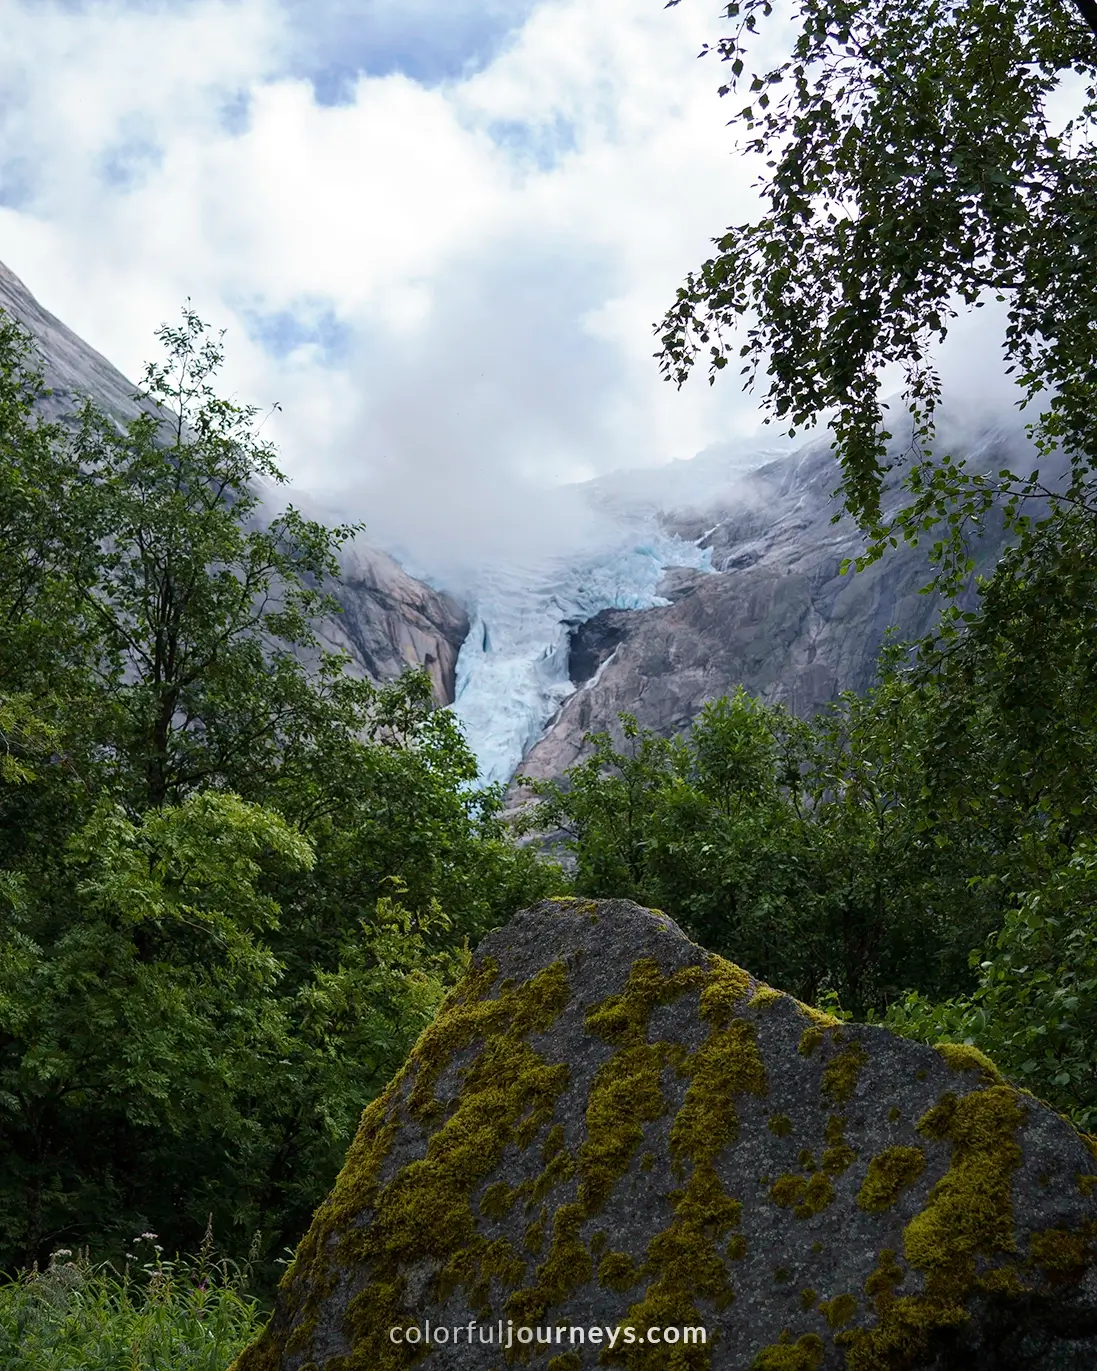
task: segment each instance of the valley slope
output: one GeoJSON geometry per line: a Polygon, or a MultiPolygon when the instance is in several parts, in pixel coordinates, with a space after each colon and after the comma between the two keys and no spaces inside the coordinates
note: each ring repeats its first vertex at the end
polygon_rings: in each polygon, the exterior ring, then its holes
{"type": "MultiPolygon", "coordinates": [[[[457,601],[408,575],[387,553],[360,537],[343,552],[344,578],[333,590],[344,612],[320,625],[320,637],[327,647],[349,651],[354,670],[378,682],[394,679],[409,666],[424,666],[431,676],[435,701],[442,706],[453,701],[456,659],[469,627],[469,619],[457,601]]],[[[136,387],[105,358],[39,304],[20,279],[0,263],[0,306],[31,332],[37,347],[45,383],[53,392],[39,401],[35,409],[46,420],[71,424],[83,396],[89,396],[103,410],[124,425],[143,411],[157,412],[151,402],[135,400],[136,387]]],[[[318,518],[303,500],[294,501],[306,513],[318,518]]],[[[269,505],[273,491],[261,492],[269,505]]]]}
{"type": "MultiPolygon", "coordinates": [[[[932,574],[926,548],[901,545],[861,572],[839,570],[843,562],[863,553],[864,539],[847,515],[832,523],[839,504],[831,497],[840,475],[828,441],[822,440],[727,479],[725,493],[676,504],[670,470],[645,497],[665,531],[710,552],[710,570],[669,566],[657,592],[670,603],[642,610],[607,608],[570,630],[569,673],[574,689],[522,761],[518,774],[540,779],[557,778],[590,753],[584,734],[607,730],[620,750],[624,740],[617,713],[624,710],[662,737],[683,733],[705,703],[743,687],[769,704],[782,704],[808,718],[846,689],[865,690],[873,681],[880,649],[890,628],[902,641],[914,641],[930,630],[942,606],[938,596],[920,593],[932,574]]],[[[942,437],[976,469],[996,469],[1010,462],[1023,464],[1032,457],[1017,423],[958,423],[943,415],[942,437]]],[[[590,497],[603,507],[636,510],[627,472],[589,483],[590,497]]],[[[992,566],[1004,544],[998,520],[972,546],[980,570],[992,566]]],[[[508,796],[513,806],[528,797],[529,791],[513,782],[508,796]]],[[[894,504],[902,497],[893,478],[886,498],[894,504]]]]}

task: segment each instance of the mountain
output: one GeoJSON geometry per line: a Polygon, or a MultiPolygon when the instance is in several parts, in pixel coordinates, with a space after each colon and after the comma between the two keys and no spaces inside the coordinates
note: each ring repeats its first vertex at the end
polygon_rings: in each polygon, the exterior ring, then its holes
{"type": "MultiPolygon", "coordinates": [[[[468,616],[456,600],[408,575],[386,552],[360,537],[343,553],[344,579],[335,592],[344,612],[320,624],[320,638],[331,648],[344,648],[350,653],[354,668],[377,682],[395,679],[410,665],[426,667],[432,679],[435,699],[441,706],[453,701],[457,657],[469,627],[468,616]]],[[[16,275],[0,263],[0,306],[31,333],[38,348],[45,384],[54,392],[39,402],[37,411],[48,421],[71,422],[82,397],[88,396],[123,425],[144,412],[158,412],[152,402],[135,400],[136,387],[108,361],[40,305],[16,275]]],[[[270,504],[270,490],[260,492],[270,504]]],[[[302,509],[309,501],[295,501],[302,509]]]]}
{"type": "MultiPolygon", "coordinates": [[[[568,670],[570,689],[537,741],[522,756],[519,773],[536,778],[556,778],[590,752],[582,738],[587,731],[608,731],[620,747],[624,738],[616,714],[625,710],[659,735],[671,736],[686,730],[705,702],[732,692],[740,684],[769,704],[782,703],[801,716],[816,714],[843,689],[865,690],[874,679],[879,651],[890,627],[905,641],[922,637],[942,609],[938,597],[919,593],[932,574],[926,549],[901,546],[861,572],[840,574],[841,563],[863,552],[864,538],[848,515],[833,523],[838,468],[825,439],[748,470],[729,466],[722,493],[711,479],[699,487],[694,472],[662,468],[661,481],[621,472],[588,484],[587,497],[604,509],[654,518],[662,535],[690,553],[688,566],[668,565],[655,593],[663,601],[644,608],[606,607],[580,623],[569,625],[568,670]]],[[[977,470],[1027,462],[1032,454],[1016,424],[958,424],[945,415],[941,436],[977,470]]],[[[1004,545],[1000,523],[994,523],[974,545],[980,570],[992,565],[1004,545]]],[[[900,496],[893,476],[886,498],[896,503],[900,496]]],[[[512,785],[512,803],[527,793],[512,785]]]]}
{"type": "MultiPolygon", "coordinates": [[[[879,649],[890,627],[907,641],[923,636],[941,609],[934,597],[918,593],[931,574],[924,550],[901,546],[861,573],[840,575],[840,564],[864,550],[861,535],[848,516],[833,523],[838,470],[826,436],[793,450],[742,438],[662,467],[625,471],[537,494],[536,521],[557,532],[522,554],[525,560],[489,560],[458,573],[444,561],[428,566],[405,548],[384,549],[361,537],[343,551],[344,581],[336,590],[343,612],[320,625],[321,640],[349,652],[355,669],[377,681],[395,678],[409,664],[428,668],[437,704],[452,706],[481,765],[481,783],[506,783],[512,810],[529,798],[513,777],[557,778],[589,752],[583,735],[606,729],[620,746],[619,710],[665,737],[684,732],[705,703],[744,685],[752,694],[810,716],[847,687],[863,691],[873,679],[879,649]]],[[[123,422],[140,412],[131,382],[37,303],[13,273],[0,266],[0,303],[34,334],[53,396],[42,404],[46,418],[64,418],[86,393],[123,422]]],[[[940,414],[939,444],[978,469],[1028,469],[1033,453],[1016,418],[948,413],[940,414]]],[[[976,547],[981,568],[991,566],[1002,548],[1001,524],[994,524],[976,547]]],[[[897,502],[903,443],[896,439],[886,501],[897,502]]],[[[295,504],[318,519],[326,513],[295,492],[295,504]]]]}

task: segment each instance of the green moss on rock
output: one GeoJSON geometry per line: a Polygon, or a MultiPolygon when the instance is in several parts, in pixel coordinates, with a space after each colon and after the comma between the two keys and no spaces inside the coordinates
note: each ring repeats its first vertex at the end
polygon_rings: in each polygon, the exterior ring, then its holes
{"type": "Polygon", "coordinates": [[[785,1330],[777,1343],[761,1350],[752,1362],[752,1371],[817,1371],[823,1364],[825,1349],[822,1339],[815,1333],[802,1334],[793,1344],[790,1334],[785,1330]]]}
{"type": "Polygon", "coordinates": [[[1012,1205],[1012,1180],[1022,1155],[1014,1136],[1026,1114],[1018,1093],[1007,1085],[995,1085],[958,1098],[949,1092],[919,1120],[918,1129],[926,1138],[951,1145],[950,1169],[932,1189],[925,1207],[904,1229],[904,1252],[908,1263],[924,1275],[924,1291],[918,1295],[898,1296],[894,1293],[904,1274],[892,1251],[881,1254],[881,1264],[866,1283],[866,1290],[873,1295],[878,1317],[875,1326],[838,1334],[846,1349],[848,1371],[885,1371],[894,1366],[910,1365],[926,1354],[933,1332],[967,1322],[966,1300],[975,1290],[1001,1291],[1007,1283],[1019,1291],[1023,1284],[1017,1275],[1003,1282],[1002,1268],[1017,1268],[1012,1205]],[[985,1270],[977,1273],[976,1259],[985,1270]]]}
{"type": "Polygon", "coordinates": [[[705,981],[703,968],[691,967],[668,978],[653,959],[640,959],[633,965],[625,990],[592,1009],[586,1016],[586,1027],[618,1049],[599,1069],[592,1085],[586,1113],[587,1136],[579,1150],[580,1202],[588,1215],[603,1207],[615,1183],[624,1173],[644,1137],[643,1124],[657,1119],[665,1108],[660,1082],[665,1056],[662,1044],[647,1042],[647,1023],[655,1007],[672,1001],[705,981]]]}
{"type": "Polygon", "coordinates": [[[855,1297],[847,1293],[838,1296],[828,1301],[821,1302],[818,1307],[819,1311],[825,1319],[830,1328],[840,1328],[852,1321],[857,1311],[858,1303],[855,1297]]]}
{"type": "Polygon", "coordinates": [[[990,1059],[979,1049],[969,1044],[937,1043],[934,1048],[944,1060],[951,1070],[956,1072],[972,1070],[977,1071],[990,1082],[997,1083],[1002,1080],[999,1072],[990,1059]]]}
{"type": "Polygon", "coordinates": [[[778,1178],[770,1188],[770,1198],[779,1206],[793,1208],[796,1219],[807,1219],[820,1212],[831,1204],[836,1196],[830,1177],[820,1172],[806,1178],[802,1175],[791,1174],[778,1178]]]}
{"type": "Polygon", "coordinates": [[[543,1215],[539,1217],[527,1226],[523,1238],[525,1248],[533,1255],[538,1256],[543,1252],[545,1237],[545,1224],[543,1215]]]}
{"type": "Polygon", "coordinates": [[[614,1251],[606,1254],[598,1264],[598,1279],[600,1284],[615,1291],[624,1292],[636,1284],[640,1277],[640,1268],[627,1253],[614,1251]]]}
{"type": "Polygon", "coordinates": [[[746,971],[718,956],[713,956],[700,998],[699,1007],[702,1018],[714,1027],[724,1027],[742,1007],[741,1003],[749,991],[750,977],[746,971]]]}
{"type": "Polygon", "coordinates": [[[580,1236],[580,1229],[586,1214],[581,1204],[571,1203],[560,1207],[554,1216],[552,1240],[548,1256],[537,1268],[535,1282],[514,1292],[505,1303],[506,1316],[518,1324],[532,1325],[541,1321],[549,1308],[564,1301],[571,1292],[592,1278],[592,1259],[580,1236]]]}
{"type": "Polygon", "coordinates": [[[896,1146],[884,1150],[871,1160],[857,1197],[858,1207],[868,1212],[881,1212],[892,1207],[897,1200],[903,1188],[913,1183],[925,1168],[925,1154],[921,1148],[914,1146],[896,1146]]]}
{"type": "Polygon", "coordinates": [[[480,1201],[480,1211],[485,1217],[496,1220],[502,1219],[508,1213],[514,1202],[516,1193],[510,1186],[503,1182],[498,1182],[488,1187],[480,1201]]]}
{"type": "Polygon", "coordinates": [[[861,1071],[868,1060],[868,1056],[861,1042],[855,1041],[831,1058],[824,1070],[822,1085],[824,1096],[833,1104],[842,1104],[847,1102],[855,1092],[861,1071]]]}
{"type": "MultiPolygon", "coordinates": [[[[670,1155],[684,1185],[671,1193],[673,1216],[670,1227],[648,1242],[643,1269],[650,1279],[644,1298],[629,1309],[625,1322],[638,1326],[704,1324],[695,1302],[708,1299],[718,1309],[728,1305],[733,1295],[725,1259],[719,1245],[741,1221],[742,1202],[726,1194],[713,1163],[722,1151],[735,1142],[740,1127],[734,1100],[744,1093],[764,1096],[768,1086],[753,1024],[745,1018],[728,1018],[728,1009],[741,995],[731,998],[727,988],[739,982],[718,959],[711,974],[718,991],[706,1000],[707,982],[701,992],[701,1013],[710,1025],[709,1039],[679,1064],[678,1071],[691,1082],[669,1132],[670,1155]]],[[[706,1348],[682,1349],[683,1365],[708,1365],[706,1348]]],[[[627,1364],[638,1356],[633,1350],[621,1354],[627,1364]]]]}
{"type": "Polygon", "coordinates": [[[1029,1243],[1030,1267],[1038,1267],[1056,1283],[1065,1282],[1072,1283],[1081,1278],[1084,1271],[1093,1258],[1093,1228],[1079,1232],[1062,1229],[1046,1229],[1033,1234],[1029,1243]]]}
{"type": "Polygon", "coordinates": [[[831,1114],[826,1123],[824,1134],[827,1145],[823,1153],[820,1170],[833,1177],[844,1173],[855,1161],[858,1154],[845,1140],[846,1116],[831,1114]]]}

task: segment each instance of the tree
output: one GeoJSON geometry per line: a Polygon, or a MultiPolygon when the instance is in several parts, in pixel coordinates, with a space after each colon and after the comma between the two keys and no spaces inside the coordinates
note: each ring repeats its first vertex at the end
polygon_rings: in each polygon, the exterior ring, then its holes
{"type": "MultiPolygon", "coordinates": [[[[874,556],[897,530],[913,538],[933,525],[965,491],[964,518],[977,519],[993,498],[1007,498],[1012,516],[1039,485],[1008,473],[971,482],[963,468],[932,457],[933,415],[941,387],[929,354],[934,340],[943,340],[959,303],[976,308],[988,292],[1009,305],[1004,351],[1028,402],[1046,392],[1051,398],[1034,432],[1046,452],[1059,445],[1070,456],[1076,489],[1097,460],[1097,155],[1092,136],[1097,107],[1097,7],[1092,0],[1006,0],[998,4],[921,0],[898,6],[887,0],[802,0],[792,57],[749,81],[750,102],[732,119],[750,134],[745,147],[768,158],[761,189],[768,208],[757,222],[730,227],[715,241],[719,252],[688,278],[660,325],[662,371],[681,386],[703,346],[709,346],[709,383],[737,354],[728,333],[749,319],[738,354],[748,389],[767,371],[763,408],[794,431],[830,409],[846,507],[874,537],[874,556]],[[876,376],[889,362],[902,365],[912,420],[912,503],[892,528],[881,521],[880,495],[892,425],[882,409],[876,376]],[[1047,99],[1069,72],[1087,82],[1084,108],[1063,131],[1050,127],[1047,99]]],[[[775,14],[771,0],[733,0],[722,11],[737,27],[714,48],[732,69],[720,95],[741,89],[749,36],[775,14]]]]}
{"type": "MultiPolygon", "coordinates": [[[[146,370],[147,398],[174,408],[133,419],[124,434],[90,402],[84,406],[73,452],[85,478],[75,486],[73,516],[93,536],[99,556],[77,571],[82,611],[102,634],[104,667],[117,711],[115,740],[128,767],[126,783],[137,807],[177,802],[199,783],[239,788],[284,766],[289,745],[317,727],[316,703],[343,674],[336,654],[320,654],[319,689],[308,678],[300,653],[318,648],[313,621],[336,606],[320,585],[338,574],[337,550],[357,529],[348,525],[332,529],[302,517],[292,506],[265,525],[255,522],[258,479],[285,482],[269,448],[251,432],[255,411],[216,397],[208,378],[222,362],[222,350],[193,312],[185,308],[182,328],[160,327],[158,336],[168,352],[168,366],[152,364],[146,370]]],[[[341,685],[343,701],[354,692],[341,685]]]]}
{"type": "Polygon", "coordinates": [[[682,739],[663,740],[622,714],[627,751],[618,754],[606,734],[591,735],[592,755],[559,782],[531,781],[541,805],[524,819],[526,825],[564,827],[577,858],[576,891],[587,896],[623,895],[668,912],[702,943],[809,1003],[832,994],[853,1014],[882,1013],[911,989],[943,998],[972,988],[968,953],[993,927],[1000,910],[998,887],[969,884],[968,876],[1000,874],[1001,854],[985,841],[976,824],[936,820],[946,805],[927,783],[936,736],[934,693],[891,670],[864,698],[847,692],[826,715],[809,724],[739,692],[706,705],[682,739]]]}
{"type": "Polygon", "coordinates": [[[118,1257],[132,1233],[153,1226],[168,1249],[196,1244],[211,1212],[222,1244],[241,1257],[261,1228],[265,1275],[332,1184],[363,1107],[391,1076],[467,959],[468,940],[511,917],[515,909],[568,886],[560,870],[511,844],[499,819],[500,787],[471,792],[477,764],[452,714],[435,708],[424,671],[379,686],[350,674],[344,656],[317,651],[315,618],[336,608],[328,592],[349,527],[331,530],[289,511],[265,525],[258,519],[256,480],[281,478],[270,451],[251,432],[252,411],[219,399],[208,381],[222,353],[189,309],[180,328],[159,330],[169,363],[147,369],[149,410],[124,430],[88,402],[74,432],[37,423],[33,405],[41,388],[24,331],[0,328],[0,760],[0,1266],[42,1258],[59,1239],[118,1257]]]}
{"type": "Polygon", "coordinates": [[[88,644],[80,638],[74,606],[75,584],[68,572],[91,548],[86,530],[71,517],[73,493],[80,478],[79,464],[65,448],[61,427],[40,422],[34,406],[44,394],[42,373],[33,360],[30,334],[0,310],[0,603],[0,691],[10,695],[30,691],[41,701],[73,694],[88,644]]]}
{"type": "Polygon", "coordinates": [[[1088,838],[1062,863],[1045,876],[1039,887],[1019,892],[1001,927],[970,955],[979,981],[971,994],[936,1002],[914,991],[890,1007],[883,1022],[903,1035],[927,1042],[947,1041],[971,1044],[986,1052],[1000,1070],[1070,1117],[1079,1129],[1091,1133],[1097,1126],[1097,854],[1088,838]]]}

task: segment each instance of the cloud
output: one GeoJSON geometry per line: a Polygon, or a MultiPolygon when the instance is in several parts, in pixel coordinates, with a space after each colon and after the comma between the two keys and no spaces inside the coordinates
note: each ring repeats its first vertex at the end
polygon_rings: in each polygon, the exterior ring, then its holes
{"type": "MultiPolygon", "coordinates": [[[[620,0],[193,0],[62,4],[53,0],[0,0],[6,34],[0,69],[0,253],[44,304],[134,378],[156,349],[152,331],[189,297],[202,317],[227,331],[224,388],[261,407],[281,402],[264,427],[293,480],[426,564],[457,566],[561,537],[575,514],[564,497],[546,501],[537,491],[620,468],[658,465],[757,430],[758,404],[729,381],[709,388],[700,372],[680,393],[659,379],[652,327],[724,225],[752,217],[759,165],[737,154],[716,89],[724,72],[695,53],[722,32],[716,6],[692,3],[672,9],[620,0]]],[[[994,371],[994,345],[983,331],[987,367],[994,371]]]]}

